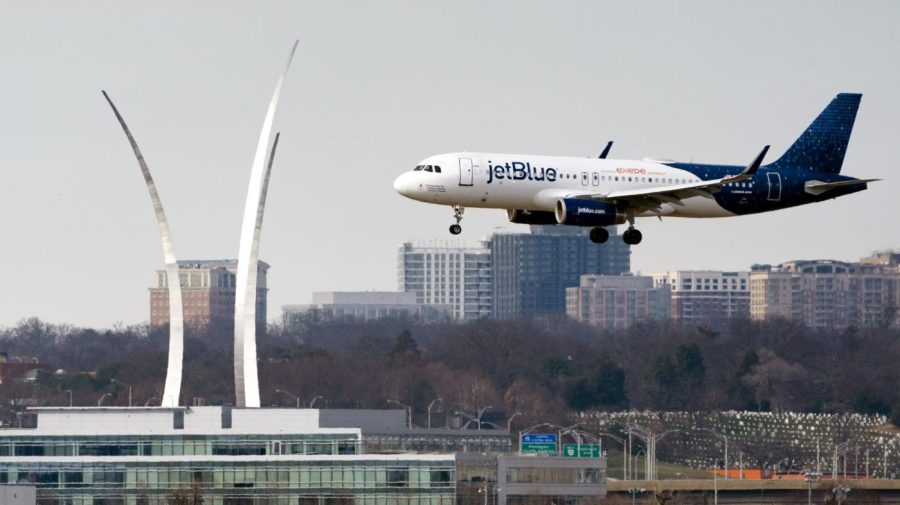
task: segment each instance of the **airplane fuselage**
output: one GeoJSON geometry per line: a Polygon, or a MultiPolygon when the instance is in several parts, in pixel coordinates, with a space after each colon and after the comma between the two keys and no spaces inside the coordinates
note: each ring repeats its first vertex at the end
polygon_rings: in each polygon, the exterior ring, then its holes
{"type": "MultiPolygon", "coordinates": [[[[450,153],[430,157],[420,162],[419,167],[432,167],[432,171],[416,170],[402,174],[393,185],[398,192],[414,200],[441,205],[553,212],[560,198],[577,198],[582,195],[607,194],[619,191],[648,189],[694,183],[741,173],[743,166],[717,165],[648,161],[484,153],[450,153]]],[[[677,203],[662,202],[656,210],[639,212],[636,217],[663,216],[701,218],[724,217],[769,211],[820,201],[865,189],[864,183],[819,193],[807,191],[807,181],[832,182],[854,180],[845,176],[780,167],[762,166],[754,176],[742,181],[723,185],[712,193],[700,192],[677,203]]]]}

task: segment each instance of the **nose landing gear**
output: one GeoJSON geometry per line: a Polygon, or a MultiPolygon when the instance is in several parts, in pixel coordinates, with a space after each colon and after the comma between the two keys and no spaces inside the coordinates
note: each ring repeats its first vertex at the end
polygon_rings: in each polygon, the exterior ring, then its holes
{"type": "Polygon", "coordinates": [[[460,223],[463,217],[464,207],[460,205],[453,205],[454,217],[457,222],[449,227],[449,232],[454,235],[457,235],[461,233],[462,229],[459,223],[460,223]]]}

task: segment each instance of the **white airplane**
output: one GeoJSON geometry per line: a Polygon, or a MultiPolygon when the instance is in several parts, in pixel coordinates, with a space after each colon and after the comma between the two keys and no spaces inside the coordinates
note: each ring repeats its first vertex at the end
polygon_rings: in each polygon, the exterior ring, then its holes
{"type": "Polygon", "coordinates": [[[450,233],[459,235],[465,207],[506,209],[509,220],[514,223],[571,225],[591,227],[590,240],[598,244],[608,241],[606,226],[630,223],[622,238],[626,244],[639,244],[643,236],[634,226],[635,218],[668,216],[702,218],[734,216],[775,210],[824,200],[863,190],[876,179],[858,179],[839,175],[861,96],[842,92],[835,98],[780,159],[766,166],[761,165],[769,146],[765,146],[750,164],[743,166],[679,163],[669,160],[615,160],[606,158],[612,141],[598,158],[586,158],[462,152],[431,156],[395,180],[393,186],[399,194],[415,200],[452,207],[457,224],[450,225],[450,233]]]}

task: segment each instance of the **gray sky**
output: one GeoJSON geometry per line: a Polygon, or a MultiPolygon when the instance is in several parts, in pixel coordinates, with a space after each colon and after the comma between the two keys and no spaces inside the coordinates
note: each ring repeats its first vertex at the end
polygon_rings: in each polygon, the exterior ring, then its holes
{"type": "MultiPolygon", "coordinates": [[[[68,1],[64,2],[8,2],[0,19],[0,212],[4,237],[0,244],[0,326],[34,315],[50,321],[95,326],[146,321],[149,316],[148,292],[163,259],[153,212],[135,160],[99,89],[110,92],[138,139],[158,185],[181,259],[236,258],[243,205],[257,137],[273,87],[294,38],[301,39],[275,124],[282,137],[272,177],[260,254],[270,265],[269,319],[280,317],[281,304],[309,302],[312,290],[396,289],[396,246],[408,239],[448,239],[451,209],[412,202],[392,192],[392,179],[427,155],[460,150],[562,155],[594,155],[614,138],[613,158],[663,157],[703,162],[746,163],[767,143],[775,160],[839,91],[865,94],[844,165],[845,175],[886,178],[864,192],[824,203],[761,215],[717,220],[643,220],[644,243],[632,249],[635,271],[700,268],[745,270],[751,264],[805,258],[855,259],[877,249],[900,247],[897,144],[900,133],[900,2],[520,2],[173,2],[68,1]]],[[[498,227],[513,229],[502,210],[467,211],[462,239],[471,244],[498,227]]]]}

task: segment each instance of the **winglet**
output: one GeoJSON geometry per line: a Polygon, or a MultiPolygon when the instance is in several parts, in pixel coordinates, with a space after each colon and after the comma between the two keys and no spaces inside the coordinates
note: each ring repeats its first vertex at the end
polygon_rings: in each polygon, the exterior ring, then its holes
{"type": "Polygon", "coordinates": [[[748,165],[740,175],[743,176],[752,176],[756,174],[766,154],[770,147],[769,145],[766,145],[750,165],[748,165]]]}
{"type": "Polygon", "coordinates": [[[602,152],[598,157],[598,158],[603,159],[605,159],[609,153],[610,150],[613,144],[613,141],[609,141],[608,143],[602,152]]]}

